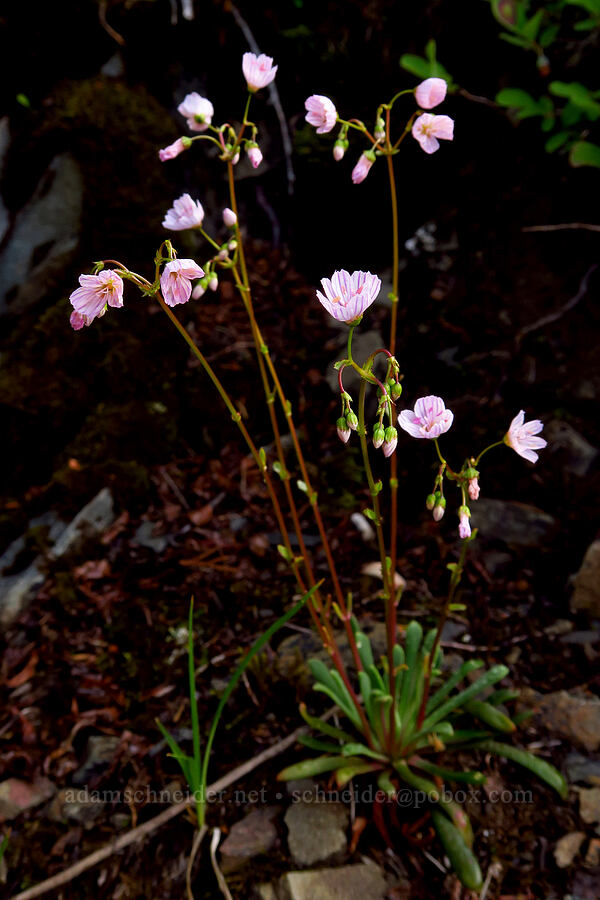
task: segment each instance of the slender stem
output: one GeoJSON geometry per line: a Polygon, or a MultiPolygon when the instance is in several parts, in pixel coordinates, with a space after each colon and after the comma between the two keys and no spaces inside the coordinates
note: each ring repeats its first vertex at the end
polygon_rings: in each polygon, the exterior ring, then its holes
{"type": "Polygon", "coordinates": [[[430,691],[432,670],[444,626],[447,620],[450,609],[461,581],[470,541],[465,539],[462,544],[459,560],[452,570],[448,595],[438,623],[434,640],[428,660],[423,694],[416,725],[416,730],[419,730],[425,717],[426,707],[430,691]]]}
{"type": "Polygon", "coordinates": [[[203,236],[213,247],[219,251],[221,250],[221,246],[212,238],[208,234],[202,227],[198,227],[197,229],[203,236]]]}
{"type": "Polygon", "coordinates": [[[352,356],[352,342],[354,331],[356,326],[350,324],[347,345],[347,357],[350,363],[354,363],[352,356]]]}
{"type": "Polygon", "coordinates": [[[404,95],[409,94],[414,94],[414,89],[405,89],[398,92],[387,105],[384,107],[389,110],[393,105],[398,98],[404,95]]]}
{"type": "Polygon", "coordinates": [[[491,444],[484,449],[477,457],[474,462],[474,466],[477,467],[481,458],[491,449],[505,444],[505,440],[501,440],[491,444]]]}

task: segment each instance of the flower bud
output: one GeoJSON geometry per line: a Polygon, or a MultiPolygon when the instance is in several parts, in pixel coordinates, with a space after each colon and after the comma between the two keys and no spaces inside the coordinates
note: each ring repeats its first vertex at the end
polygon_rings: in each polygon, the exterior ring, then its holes
{"type": "Polygon", "coordinates": [[[240,157],[240,155],[239,150],[235,155],[231,161],[233,166],[238,164],[240,157]]]}
{"type": "Polygon", "coordinates": [[[474,478],[469,479],[468,486],[468,492],[470,500],[474,501],[478,500],[480,493],[480,488],[477,477],[472,477],[474,478]]]}
{"type": "Polygon", "coordinates": [[[389,426],[385,429],[384,438],[384,442],[382,447],[384,455],[386,458],[392,455],[396,448],[397,442],[397,429],[393,426],[389,426]]]}
{"type": "Polygon", "coordinates": [[[359,422],[358,418],[354,412],[351,410],[346,414],[346,419],[348,427],[353,430],[357,430],[359,422]]]}
{"type": "Polygon", "coordinates": [[[263,155],[260,149],[256,143],[248,145],[247,150],[247,154],[248,158],[252,165],[255,169],[259,166],[263,159],[263,155]]]}
{"type": "Polygon", "coordinates": [[[237,241],[233,240],[229,242],[227,246],[228,250],[232,251],[232,252],[236,250],[237,248],[237,241]]]}
{"type": "Polygon", "coordinates": [[[218,253],[216,258],[220,261],[225,262],[228,258],[228,253],[227,248],[222,248],[218,253]]]}
{"type": "Polygon", "coordinates": [[[385,438],[385,431],[381,423],[377,422],[374,427],[373,432],[373,445],[375,449],[379,449],[383,445],[385,438]]]}
{"type": "Polygon", "coordinates": [[[192,291],[192,299],[199,299],[206,293],[207,285],[207,278],[202,278],[195,286],[192,291]]]}
{"type": "Polygon", "coordinates": [[[375,152],[368,150],[363,152],[354,168],[352,172],[352,180],[354,184],[358,184],[365,180],[366,177],[375,160],[375,152]]]}
{"type": "Polygon", "coordinates": [[[433,493],[427,496],[426,501],[426,507],[429,511],[433,510],[436,504],[437,495],[433,493]]]}
{"type": "Polygon", "coordinates": [[[400,382],[394,381],[391,384],[390,392],[391,392],[392,399],[396,400],[401,396],[402,392],[402,386],[400,382]]]}
{"type": "Polygon", "coordinates": [[[237,215],[229,208],[225,208],[223,211],[223,221],[226,226],[232,228],[237,224],[237,215]]]}
{"type": "Polygon", "coordinates": [[[438,492],[436,502],[432,513],[434,521],[439,522],[443,518],[445,510],[446,505],[446,501],[444,497],[438,492]]]}
{"type": "Polygon", "coordinates": [[[461,539],[468,539],[471,535],[471,530],[469,520],[471,514],[469,508],[466,506],[461,506],[458,511],[459,519],[459,535],[461,539]]]}
{"type": "Polygon", "coordinates": [[[382,140],[385,136],[385,123],[382,117],[378,117],[375,124],[374,136],[376,140],[382,140]]]}
{"type": "Polygon", "coordinates": [[[214,273],[213,272],[208,282],[208,288],[212,291],[216,291],[218,287],[218,278],[216,274],[214,273]]]}
{"type": "Polygon", "coordinates": [[[350,437],[351,433],[346,418],[342,416],[337,420],[336,424],[337,432],[338,436],[343,443],[347,443],[350,437]]]}
{"type": "Polygon", "coordinates": [[[348,141],[338,140],[334,144],[333,152],[334,160],[337,161],[341,161],[344,156],[348,146],[348,141]]]}

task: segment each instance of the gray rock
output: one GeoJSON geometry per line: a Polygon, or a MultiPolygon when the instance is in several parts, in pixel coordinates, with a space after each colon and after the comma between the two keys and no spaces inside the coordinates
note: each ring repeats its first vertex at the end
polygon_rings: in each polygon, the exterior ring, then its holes
{"type": "Polygon", "coordinates": [[[285,816],[285,823],[288,829],[288,845],[294,864],[303,867],[308,867],[316,863],[339,862],[344,859],[347,849],[347,831],[349,819],[348,809],[342,804],[338,803],[307,802],[303,800],[290,806],[285,816]]]}
{"type": "MultiPolygon", "coordinates": [[[[68,552],[75,550],[86,539],[95,538],[105,530],[114,520],[113,502],[109,489],[103,488],[96,497],[82,509],[69,525],[60,521],[51,512],[31,520],[29,528],[48,526],[48,541],[52,545],[48,555],[50,559],[56,559],[68,552]]],[[[7,628],[16,621],[44,582],[45,576],[42,569],[44,560],[41,554],[23,570],[0,578],[0,624],[7,628]]],[[[21,536],[12,543],[0,558],[0,575],[14,566],[19,554],[26,547],[26,536],[21,536]]]]}
{"type": "Polygon", "coordinates": [[[97,537],[111,525],[115,518],[112,495],[108,488],[103,488],[76,516],[62,533],[54,545],[50,554],[52,558],[57,559],[69,552],[73,552],[86,540],[97,537]]]}
{"type": "Polygon", "coordinates": [[[56,788],[48,779],[41,778],[32,783],[15,778],[10,778],[0,783],[0,818],[11,821],[22,813],[43,803],[53,796],[56,788]]]}
{"type": "Polygon", "coordinates": [[[510,545],[525,547],[540,547],[551,537],[558,527],[557,520],[547,513],[533,506],[515,502],[496,499],[483,498],[471,504],[471,526],[479,529],[480,536],[485,539],[499,539],[510,545]]]}
{"type": "Polygon", "coordinates": [[[251,897],[251,900],[278,900],[278,896],[275,889],[274,885],[270,884],[260,884],[255,886],[254,886],[251,897]]]}
{"type": "Polygon", "coordinates": [[[61,154],[53,159],[30,200],[17,216],[7,243],[0,257],[0,314],[20,312],[40,299],[53,281],[59,279],[72,260],[78,245],[81,221],[83,182],[79,167],[71,155],[61,154]]]}
{"type": "Polygon", "coordinates": [[[600,759],[587,757],[577,753],[570,753],[565,762],[565,770],[567,778],[571,782],[586,782],[590,784],[595,784],[600,786],[600,759]]]}
{"type": "Polygon", "coordinates": [[[84,790],[79,790],[71,788],[64,788],[59,790],[49,805],[47,812],[48,817],[54,821],[59,822],[74,821],[82,825],[87,829],[92,828],[94,824],[106,807],[106,802],[84,790]]]}
{"type": "Polygon", "coordinates": [[[234,870],[252,858],[266,853],[277,844],[277,832],[273,820],[279,812],[279,807],[268,807],[255,810],[233,825],[228,836],[220,848],[222,859],[221,868],[225,874],[234,870]]]}
{"type": "Polygon", "coordinates": [[[384,874],[375,864],[362,864],[304,872],[291,872],[283,876],[279,884],[279,892],[280,900],[384,900],[386,885],[384,874]]]}
{"type": "Polygon", "coordinates": [[[170,539],[165,535],[154,535],[155,523],[149,521],[145,521],[140,524],[135,533],[132,543],[136,545],[150,549],[159,554],[163,552],[168,545],[170,539]]]}
{"type": "Polygon", "coordinates": [[[566,422],[558,420],[553,420],[545,426],[544,434],[548,441],[548,452],[556,454],[565,470],[580,477],[584,477],[588,475],[599,454],[598,449],[593,446],[578,432],[566,422]]]}
{"type": "Polygon", "coordinates": [[[600,823],[600,787],[594,787],[592,788],[575,788],[579,794],[579,810],[581,818],[586,824],[591,824],[600,823]]]}
{"type": "MultiPolygon", "coordinates": [[[[6,116],[0,119],[0,176],[2,173],[6,154],[10,141],[9,120],[6,116]]],[[[9,227],[9,213],[0,197],[0,242],[2,241],[9,227]]]]}
{"type": "Polygon", "coordinates": [[[574,592],[570,601],[570,607],[573,612],[585,611],[589,613],[592,618],[600,617],[600,540],[596,540],[588,548],[584,557],[581,567],[574,580],[574,592]]]}
{"type": "Polygon", "coordinates": [[[566,644],[574,644],[587,645],[597,643],[600,639],[600,633],[597,631],[588,630],[586,631],[574,631],[569,634],[564,635],[560,638],[560,642],[566,644]]]}
{"type": "Polygon", "coordinates": [[[586,836],[584,832],[572,832],[561,837],[557,842],[554,849],[554,855],[556,863],[559,868],[565,868],[571,865],[576,855],[577,855],[586,836]]]}
{"type": "Polygon", "coordinates": [[[595,696],[578,690],[568,692],[564,691],[555,692],[547,695],[534,695],[536,706],[536,716],[548,730],[553,731],[590,751],[596,751],[600,746],[600,700],[595,696]]]}
{"type": "Polygon", "coordinates": [[[93,775],[98,774],[109,767],[120,744],[120,738],[116,736],[102,735],[92,735],[87,740],[84,762],[73,774],[72,780],[75,785],[85,785],[93,775]]]}

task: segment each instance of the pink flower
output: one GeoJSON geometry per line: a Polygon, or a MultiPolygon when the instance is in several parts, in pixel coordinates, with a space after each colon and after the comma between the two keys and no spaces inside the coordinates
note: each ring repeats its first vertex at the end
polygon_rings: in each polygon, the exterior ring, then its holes
{"type": "Polygon", "coordinates": [[[365,180],[374,161],[368,154],[369,150],[361,155],[352,172],[352,180],[354,184],[358,184],[365,180]]]}
{"type": "Polygon", "coordinates": [[[538,460],[538,454],[533,451],[547,447],[547,440],[534,436],[543,430],[543,423],[539,420],[534,420],[524,423],[525,412],[521,410],[511,423],[508,432],[503,438],[504,442],[518,453],[522,457],[534,463],[538,460]]]}
{"type": "Polygon", "coordinates": [[[84,325],[88,325],[96,318],[104,314],[108,305],[112,307],[123,307],[123,281],[119,274],[112,270],[102,270],[96,275],[83,275],[79,276],[80,287],[70,295],[70,300],[75,311],[84,321],[72,314],[71,319],[71,324],[77,331],[84,325]]]}
{"type": "Polygon", "coordinates": [[[326,278],[321,280],[324,293],[317,290],[317,297],[323,306],[336,320],[351,323],[361,317],[366,309],[374,302],[381,288],[381,282],[378,277],[368,272],[356,271],[351,274],[344,270],[333,272],[331,280],[326,278]]]}
{"type": "Polygon", "coordinates": [[[227,227],[232,228],[237,224],[237,216],[235,212],[229,208],[225,208],[222,214],[224,223],[227,227]]]}
{"type": "Polygon", "coordinates": [[[255,169],[259,166],[263,159],[263,156],[258,145],[254,144],[247,149],[247,154],[248,158],[252,165],[255,169]]]}
{"type": "Polygon", "coordinates": [[[177,108],[179,113],[187,119],[187,124],[190,130],[200,132],[205,131],[211,123],[214,112],[214,108],[211,102],[207,99],[202,97],[196,92],[192,92],[186,96],[177,108]]]}
{"type": "Polygon", "coordinates": [[[187,302],[190,298],[192,291],[191,280],[204,277],[204,272],[192,259],[176,259],[166,264],[160,279],[162,294],[167,305],[171,307],[187,302]]]}
{"type": "Polygon", "coordinates": [[[471,529],[469,520],[470,516],[470,512],[469,508],[465,506],[461,506],[458,511],[459,517],[459,537],[464,540],[471,536],[471,529]]]}
{"type": "Polygon", "coordinates": [[[307,111],[305,119],[308,123],[316,128],[318,134],[329,133],[334,127],[337,120],[337,111],[332,101],[324,95],[311,95],[305,102],[305,107],[307,111]]]}
{"type": "Polygon", "coordinates": [[[77,331],[79,330],[88,324],[86,317],[80,313],[74,310],[70,316],[70,323],[73,329],[77,331]]]}
{"type": "Polygon", "coordinates": [[[439,143],[438,139],[453,140],[454,121],[449,117],[444,115],[439,116],[425,113],[417,118],[412,128],[412,136],[420,143],[421,147],[426,153],[431,154],[439,149],[439,143]]]}
{"type": "Polygon", "coordinates": [[[180,231],[201,226],[204,218],[204,211],[200,201],[194,201],[189,194],[184,194],[174,201],[173,207],[168,210],[162,223],[164,228],[175,231],[180,231]]]}
{"type": "Polygon", "coordinates": [[[254,53],[248,52],[243,55],[242,69],[247,82],[248,90],[254,92],[265,87],[273,81],[276,75],[278,66],[273,66],[273,59],[263,54],[256,56],[254,53]]]}
{"type": "Polygon", "coordinates": [[[191,139],[184,137],[182,137],[177,139],[174,143],[165,148],[159,150],[159,157],[160,161],[166,161],[175,158],[191,146],[191,139]]]}
{"type": "Polygon", "coordinates": [[[469,479],[468,486],[468,490],[469,498],[473,501],[478,500],[480,493],[480,488],[477,477],[472,477],[474,478],[469,479]]]}
{"type": "Polygon", "coordinates": [[[453,421],[453,413],[446,408],[442,399],[433,395],[418,399],[415,404],[414,410],[404,410],[400,412],[398,419],[400,426],[412,436],[416,438],[422,438],[433,439],[448,431],[453,421]]]}
{"type": "Polygon", "coordinates": [[[447,91],[447,84],[445,80],[437,77],[431,77],[419,84],[415,90],[415,95],[418,106],[424,109],[431,109],[438,105],[445,99],[447,91]]]}

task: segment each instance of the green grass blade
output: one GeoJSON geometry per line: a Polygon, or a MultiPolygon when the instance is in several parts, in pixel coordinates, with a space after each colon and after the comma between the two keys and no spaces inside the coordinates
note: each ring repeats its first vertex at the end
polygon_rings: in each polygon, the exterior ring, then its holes
{"type": "Polygon", "coordinates": [[[494,706],[498,706],[519,698],[521,691],[508,688],[504,688],[495,691],[485,698],[487,703],[489,703],[494,706]]]}
{"type": "Polygon", "coordinates": [[[540,759],[529,752],[503,743],[488,740],[480,743],[479,748],[491,753],[505,758],[531,771],[555,790],[562,799],[566,799],[568,792],[568,786],[566,780],[556,768],[544,760],[540,759]]]}
{"type": "Polygon", "coordinates": [[[365,633],[361,631],[356,631],[355,635],[358,652],[362,663],[365,669],[367,669],[374,664],[374,661],[371,644],[369,639],[365,633]]]}
{"type": "Polygon", "coordinates": [[[339,745],[324,741],[305,735],[300,735],[298,738],[298,742],[309,749],[315,750],[321,753],[339,753],[341,749],[339,745]]]}
{"type": "Polygon", "coordinates": [[[494,706],[486,701],[472,700],[464,704],[465,711],[493,729],[505,733],[512,733],[516,730],[516,726],[513,721],[494,706]]]}
{"type": "Polygon", "coordinates": [[[464,886],[471,890],[476,891],[481,888],[483,880],[481,871],[476,858],[465,842],[460,832],[448,818],[441,812],[434,810],[432,816],[434,827],[455,872],[464,886]]]}
{"type": "Polygon", "coordinates": [[[429,698],[426,709],[427,714],[433,712],[459,683],[471,672],[481,668],[484,664],[482,660],[469,660],[461,665],[457,671],[429,698]]]}
{"type": "Polygon", "coordinates": [[[341,767],[346,767],[352,765],[363,765],[365,761],[358,758],[354,759],[341,756],[325,756],[327,757],[310,758],[287,767],[277,774],[277,781],[285,781],[301,779],[333,771],[341,767]]]}
{"type": "Polygon", "coordinates": [[[305,703],[300,703],[300,713],[305,722],[316,731],[333,738],[335,738],[345,743],[353,741],[354,737],[341,729],[334,726],[317,717],[308,714],[305,703]]]}
{"type": "Polygon", "coordinates": [[[486,777],[483,773],[475,771],[452,771],[423,759],[413,760],[413,765],[429,774],[438,776],[447,781],[480,785],[485,783],[486,777]]]}
{"type": "Polygon", "coordinates": [[[508,672],[507,666],[501,665],[495,665],[466,689],[448,700],[440,706],[426,718],[418,735],[431,731],[434,725],[449,713],[458,707],[463,705],[490,686],[505,677],[508,672]]]}
{"type": "Polygon", "coordinates": [[[193,740],[193,763],[195,780],[201,784],[201,772],[202,768],[200,732],[195,680],[194,640],[193,627],[193,597],[190,603],[188,627],[188,670],[190,705],[193,740]]]}
{"type": "MultiPolygon", "coordinates": [[[[322,582],[315,585],[289,610],[285,613],[259,637],[237,667],[228,684],[222,696],[212,721],[206,743],[200,783],[202,792],[206,789],[209,760],[213,742],[220,718],[229,698],[246,669],[252,660],[278,631],[304,607],[307,601],[318,588],[322,582]]],[[[205,811],[203,806],[202,817],[205,811]]]]}

